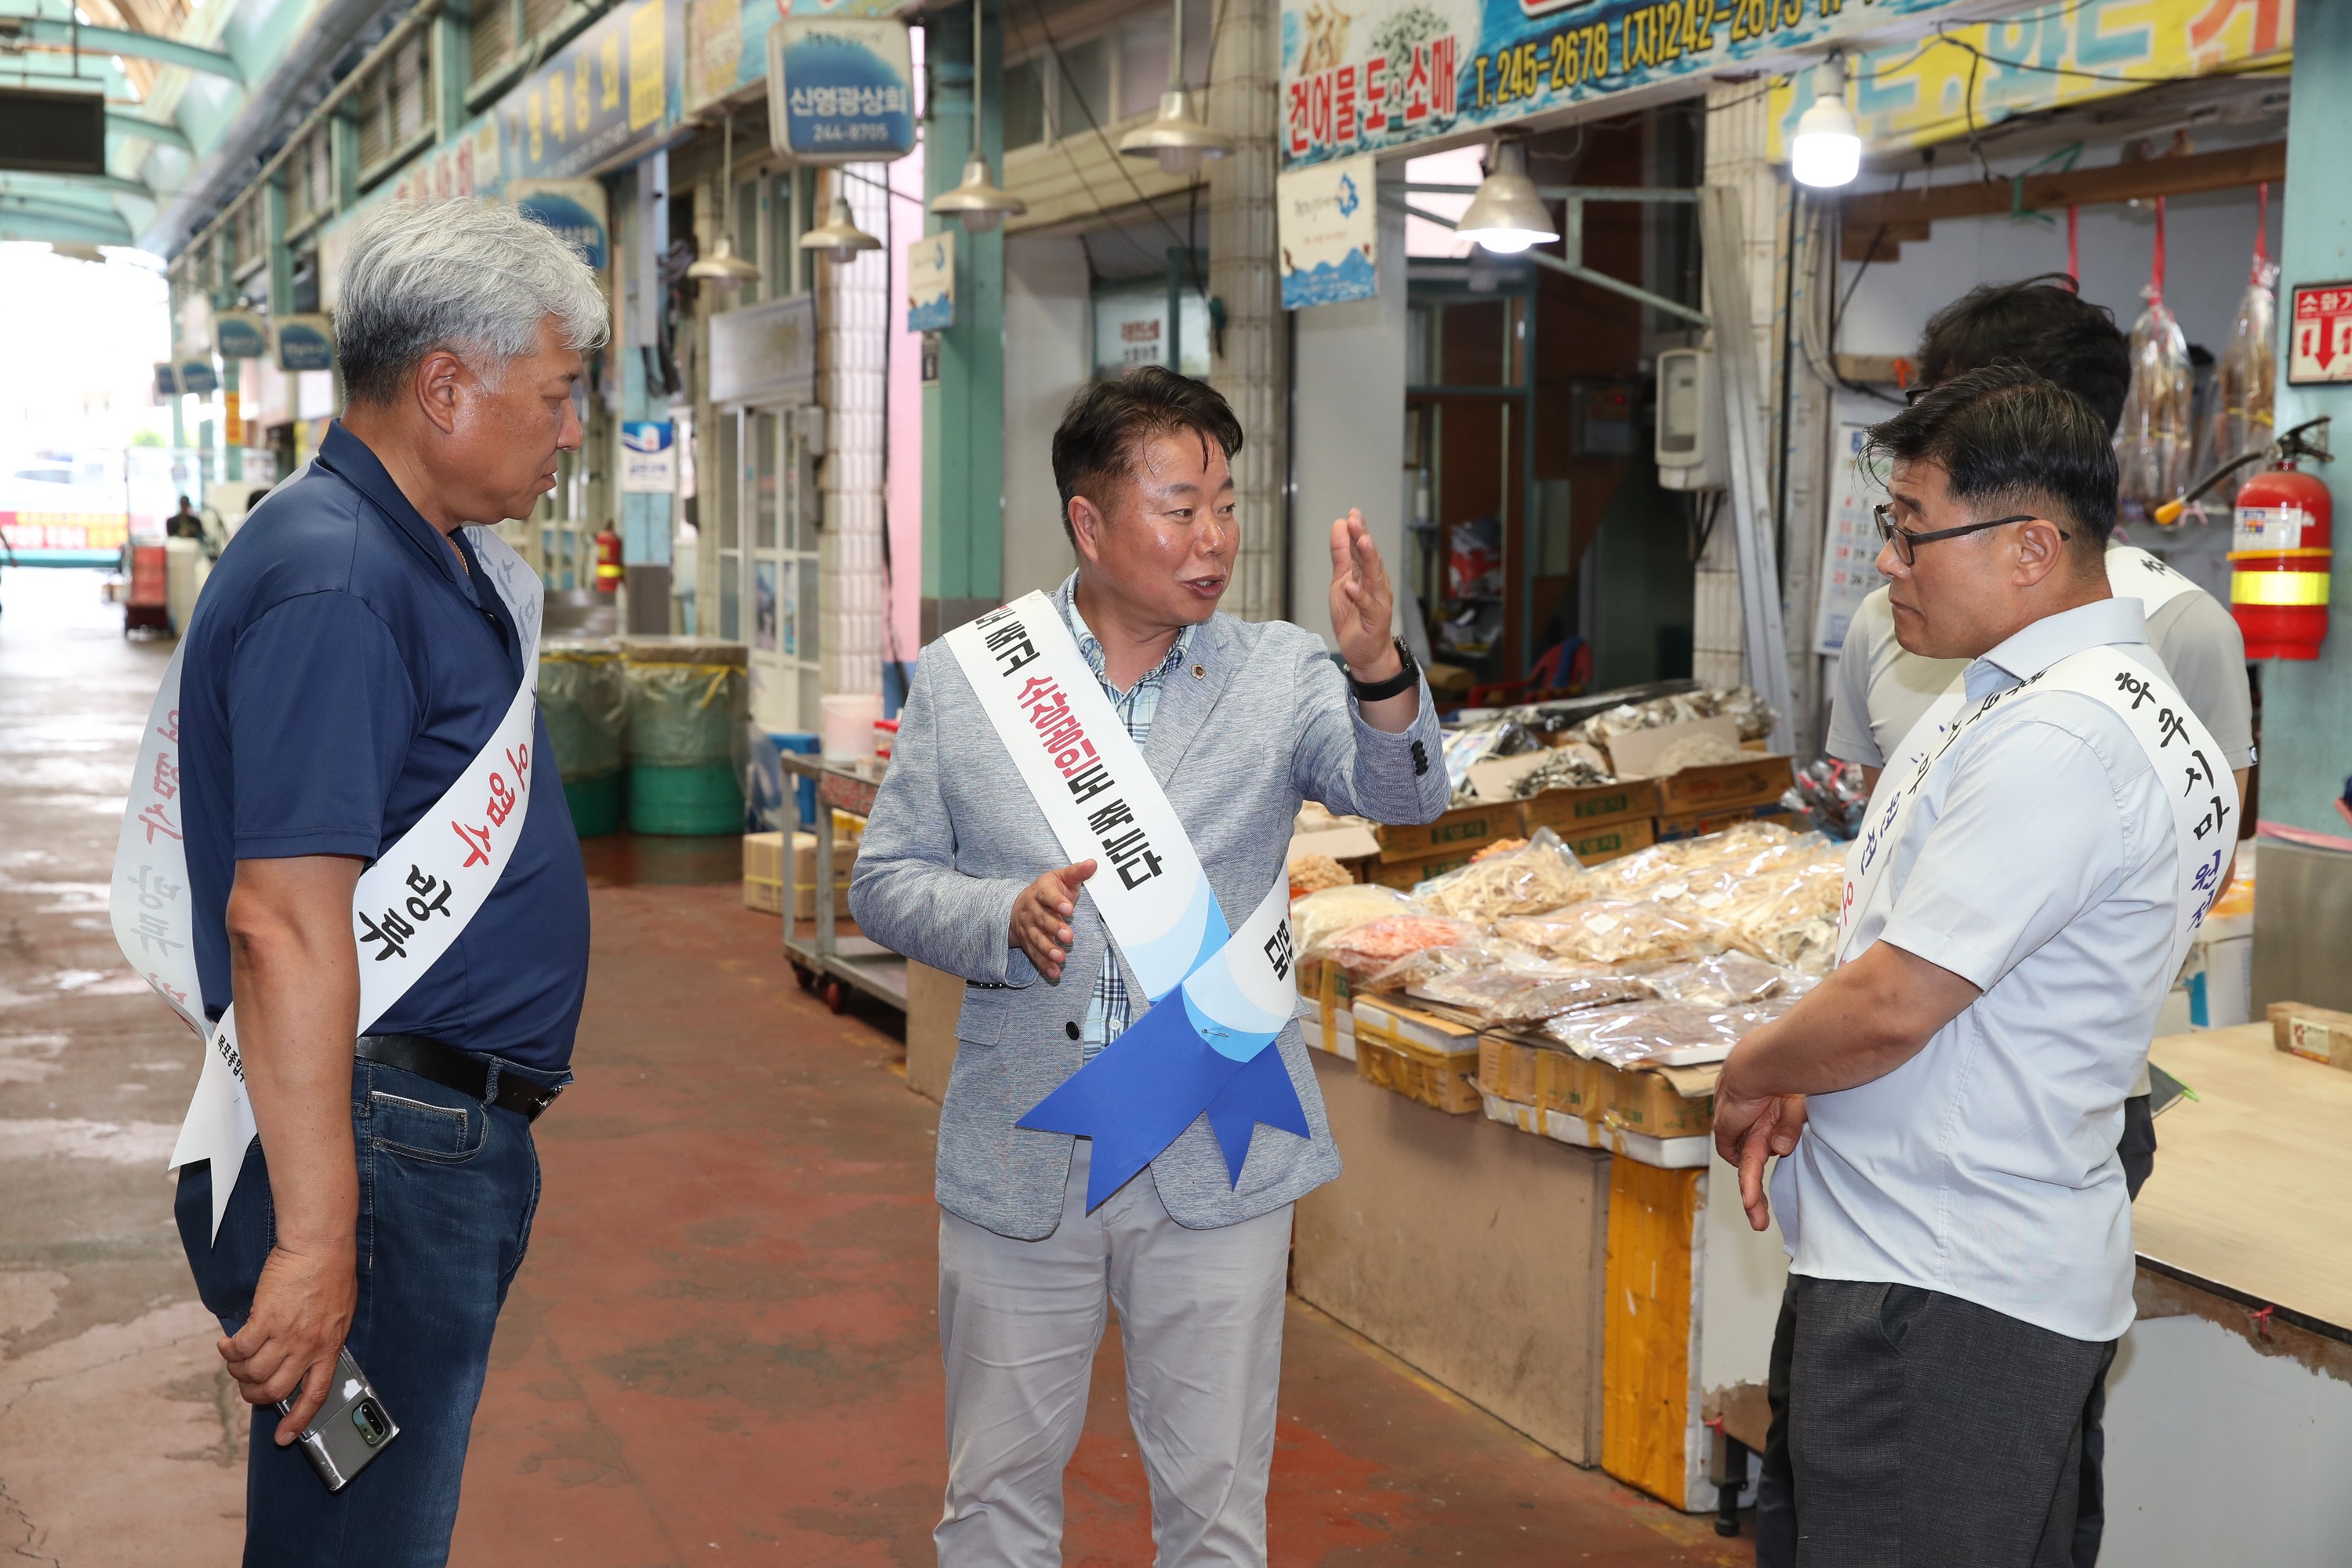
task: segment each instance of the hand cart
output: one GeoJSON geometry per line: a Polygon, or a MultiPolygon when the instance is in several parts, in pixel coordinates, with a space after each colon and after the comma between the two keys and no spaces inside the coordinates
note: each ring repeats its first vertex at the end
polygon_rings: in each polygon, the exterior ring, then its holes
{"type": "MultiPolygon", "coordinates": [[[[850,767],[802,753],[783,752],[779,759],[785,771],[815,780],[815,854],[813,931],[807,942],[799,938],[788,869],[782,948],[803,989],[817,994],[836,1015],[844,1009],[852,987],[903,1011],[907,1005],[908,968],[906,959],[864,936],[840,937],[836,931],[834,810],[862,816],[870,816],[879,780],[850,767]]],[[[788,836],[786,864],[791,864],[788,836]]]]}

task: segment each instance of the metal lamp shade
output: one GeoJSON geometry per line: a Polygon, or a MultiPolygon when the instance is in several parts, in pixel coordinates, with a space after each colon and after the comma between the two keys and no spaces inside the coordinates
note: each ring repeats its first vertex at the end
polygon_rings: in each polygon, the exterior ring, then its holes
{"type": "Polygon", "coordinates": [[[1194,112],[1189,90],[1180,86],[1165,90],[1155,120],[1127,133],[1120,141],[1119,152],[1126,156],[1155,158],[1162,173],[1176,176],[1197,173],[1205,160],[1228,156],[1233,151],[1232,139],[1202,121],[1194,112]]]}
{"type": "Polygon", "coordinates": [[[711,283],[724,289],[731,289],[761,276],[756,265],[734,254],[730,237],[722,232],[717,239],[709,255],[690,264],[686,273],[689,279],[711,283]]]}
{"type": "Polygon", "coordinates": [[[979,232],[995,228],[1008,216],[1026,214],[1026,202],[998,186],[992,178],[985,158],[976,151],[967,159],[961,184],[932,198],[926,208],[932,215],[958,217],[967,231],[979,232]]]}
{"type": "Polygon", "coordinates": [[[833,198],[827,222],[804,233],[798,242],[800,248],[824,251],[836,263],[848,263],[860,252],[881,248],[882,241],[857,226],[845,198],[837,195],[833,198]]]}
{"type": "Polygon", "coordinates": [[[1527,175],[1525,149],[1517,141],[1506,139],[1496,142],[1492,165],[1456,226],[1456,233],[1496,253],[1515,254],[1559,238],[1559,231],[1532,180],[1527,175]]]}

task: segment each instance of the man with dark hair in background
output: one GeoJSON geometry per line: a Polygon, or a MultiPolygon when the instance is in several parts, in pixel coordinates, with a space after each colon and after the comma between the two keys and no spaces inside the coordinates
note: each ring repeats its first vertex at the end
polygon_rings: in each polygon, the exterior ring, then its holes
{"type": "MultiPolygon", "coordinates": [[[[2111,434],[2120,417],[2131,374],[2127,342],[2107,309],[2081,299],[2073,278],[2049,274],[2017,281],[1980,286],[1932,316],[1917,347],[1918,395],[1971,371],[1998,363],[2016,363],[2082,398],[2111,434]]],[[[2242,636],[2228,607],[2142,551],[2114,544],[2105,556],[2111,587],[2118,595],[2142,598],[2147,638],[2189,704],[2222,747],[2242,801],[2253,759],[2252,699],[2242,636]]],[[[1831,756],[1860,764],[1871,788],[1921,715],[1959,676],[1965,661],[1921,656],[1898,640],[1887,587],[1864,599],[1849,625],[1832,683],[1832,714],[1825,748],[1831,756]]],[[[1785,1441],[1785,1388],[1791,1346],[1791,1310],[1784,1300],[1768,1380],[1774,1413],[1757,1493],[1759,1568],[1791,1568],[1797,1552],[1785,1441]]],[[[2074,1564],[2095,1564],[2103,1531],[2101,1386],[2088,1413],[2074,1564]]],[[[2152,1168],[2156,1142],[2145,1072],[2126,1101],[2119,1149],[2128,1192],[2135,1196],[2152,1168]]]]}
{"type": "Polygon", "coordinates": [[[1807,1568],[1934,1563],[1941,1568],[2054,1568],[2073,1556],[2093,1401],[2133,1310],[2129,1205],[2116,1141],[2157,1012],[2231,852],[2238,804],[2212,740],[2146,641],[2140,602],[2112,590],[2105,555],[2115,521],[2116,462],[2103,416],[2022,365],[2002,364],[1957,376],[1871,432],[1872,455],[1892,464],[1878,520],[1895,636],[1910,654],[1961,663],[1965,674],[1905,736],[1847,864],[1836,970],[1790,1013],[1746,1035],[1726,1061],[1716,1093],[1717,1152],[1736,1165],[1751,1224],[1769,1224],[1763,1165],[1780,1155],[1771,1185],[1793,1258],[1777,1393],[1807,1568]],[[2183,767],[2200,772],[2207,788],[2177,799],[2183,767]],[[1966,1455],[1967,1484],[1952,1484],[1952,1456],[1966,1455]]]}

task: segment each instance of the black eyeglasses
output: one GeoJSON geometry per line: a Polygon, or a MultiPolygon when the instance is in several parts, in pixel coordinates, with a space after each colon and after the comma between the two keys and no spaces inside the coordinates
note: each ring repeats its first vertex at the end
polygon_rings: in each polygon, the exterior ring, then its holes
{"type": "MultiPolygon", "coordinates": [[[[2037,520],[2040,514],[2018,514],[1952,528],[1924,532],[1915,532],[1896,526],[1893,520],[1891,503],[1881,503],[1874,508],[1874,517],[1882,540],[1893,546],[1898,559],[1906,566],[1914,563],[1916,547],[1920,544],[1955,538],[2014,523],[2037,520]]],[[[2071,535],[2061,530],[2058,535],[2063,540],[2071,540],[2071,535]]]]}

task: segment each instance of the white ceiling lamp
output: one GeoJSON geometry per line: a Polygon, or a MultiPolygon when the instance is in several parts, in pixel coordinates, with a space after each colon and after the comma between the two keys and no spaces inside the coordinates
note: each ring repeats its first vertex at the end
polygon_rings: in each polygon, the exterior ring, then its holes
{"type": "Polygon", "coordinates": [[[1006,217],[1026,214],[1026,203],[996,184],[992,176],[982,146],[982,0],[971,0],[973,24],[972,68],[972,143],[959,185],[930,199],[926,210],[935,216],[958,217],[966,232],[982,232],[997,228],[1006,217]]]}
{"type": "Polygon", "coordinates": [[[732,112],[724,120],[721,191],[721,213],[719,235],[709,256],[696,259],[688,268],[687,277],[729,293],[761,275],[757,265],[734,254],[731,241],[733,182],[731,176],[732,112]]]}
{"type": "Polygon", "coordinates": [[[1155,159],[1162,174],[1185,177],[1198,173],[1205,160],[1227,156],[1234,150],[1231,138],[1207,125],[1195,114],[1189,89],[1183,79],[1184,26],[1183,0],[1173,0],[1170,81],[1154,121],[1122,136],[1118,151],[1126,156],[1155,159]]]}
{"type": "MultiPolygon", "coordinates": [[[[801,249],[823,251],[836,265],[853,261],[860,253],[881,249],[883,241],[858,227],[849,205],[837,183],[826,223],[804,233],[798,243],[801,249]]],[[[836,173],[835,181],[847,179],[847,174],[836,173]]]]}
{"type": "Polygon", "coordinates": [[[1496,138],[1487,164],[1486,174],[1455,226],[1455,234],[1497,254],[1518,254],[1537,245],[1559,240],[1560,234],[1543,199],[1527,172],[1526,148],[1518,138],[1506,135],[1496,138]]]}
{"type": "Polygon", "coordinates": [[[1797,183],[1818,188],[1835,188],[1851,184],[1858,174],[1863,144],[1858,125],[1844,99],[1846,81],[1843,56],[1833,53],[1813,70],[1816,99],[1800,119],[1790,143],[1790,173],[1797,183]]]}

